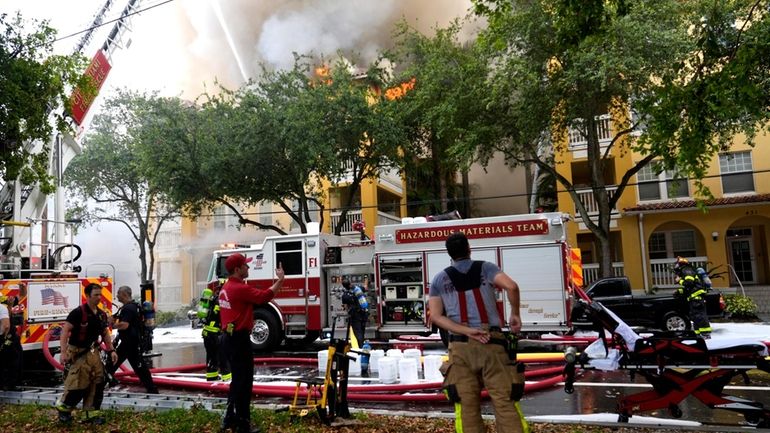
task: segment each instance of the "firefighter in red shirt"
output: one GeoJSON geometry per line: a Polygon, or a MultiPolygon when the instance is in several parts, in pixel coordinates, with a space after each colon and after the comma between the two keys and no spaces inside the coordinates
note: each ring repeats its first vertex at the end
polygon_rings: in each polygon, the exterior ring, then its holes
{"type": "Polygon", "coordinates": [[[223,349],[230,363],[232,376],[228,397],[227,408],[221,423],[222,430],[233,429],[238,433],[249,432],[260,432],[258,428],[252,429],[250,423],[250,404],[252,392],[254,370],[250,334],[254,324],[254,306],[268,303],[283,286],[284,272],[279,262],[275,273],[277,280],[269,289],[259,289],[246,283],[245,280],[248,276],[249,268],[248,264],[252,259],[237,253],[226,258],[225,267],[229,276],[219,295],[221,328],[224,332],[223,349]]]}

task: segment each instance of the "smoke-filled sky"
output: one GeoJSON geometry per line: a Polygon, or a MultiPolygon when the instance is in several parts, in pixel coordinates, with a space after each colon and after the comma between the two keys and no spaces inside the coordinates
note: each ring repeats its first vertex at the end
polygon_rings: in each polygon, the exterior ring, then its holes
{"type": "MultiPolygon", "coordinates": [[[[471,0],[176,0],[163,4],[164,0],[145,0],[140,3],[141,9],[159,5],[136,16],[133,21],[129,47],[115,53],[107,86],[157,90],[165,94],[195,97],[217,80],[228,87],[234,88],[241,84],[245,77],[254,77],[260,70],[261,63],[276,68],[287,68],[293,64],[293,52],[323,54],[332,58],[339,51],[363,65],[374,59],[378,51],[391,46],[391,35],[395,22],[403,19],[427,34],[436,26],[446,26],[451,20],[467,15],[471,0]]],[[[25,17],[50,20],[51,26],[58,29],[60,38],[89,27],[93,17],[106,0],[0,0],[0,13],[20,10],[25,17]]],[[[85,48],[84,55],[91,57],[112,27],[107,25],[94,34],[93,42],[85,48]]],[[[57,52],[71,52],[80,37],[76,36],[57,42],[57,52]]],[[[114,0],[106,19],[116,18],[128,0],[114,0]]]]}

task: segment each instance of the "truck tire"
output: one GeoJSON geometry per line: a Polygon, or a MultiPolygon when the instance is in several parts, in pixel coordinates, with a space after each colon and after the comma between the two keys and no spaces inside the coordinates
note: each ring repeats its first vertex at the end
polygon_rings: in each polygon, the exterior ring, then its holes
{"type": "Polygon", "coordinates": [[[672,311],[665,314],[662,319],[661,328],[664,331],[682,331],[690,329],[690,319],[675,311],[672,311]]]}
{"type": "Polygon", "coordinates": [[[254,311],[254,325],[250,337],[253,351],[269,351],[278,346],[283,338],[282,330],[279,322],[275,315],[265,309],[259,308],[254,311]]]}

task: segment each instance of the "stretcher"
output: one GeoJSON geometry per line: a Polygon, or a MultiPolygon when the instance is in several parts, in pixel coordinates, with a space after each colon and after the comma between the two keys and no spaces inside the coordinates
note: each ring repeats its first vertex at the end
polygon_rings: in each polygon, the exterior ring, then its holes
{"type": "Polygon", "coordinates": [[[610,310],[598,302],[589,302],[588,309],[602,336],[607,329],[611,334],[609,341],[599,338],[596,343],[604,344],[603,357],[589,358],[588,349],[579,355],[574,349],[565,352],[566,368],[565,392],[570,393],[574,392],[575,368],[610,370],[619,369],[628,371],[632,379],[637,375],[643,377],[653,389],[622,397],[618,405],[619,422],[627,422],[634,414],[666,408],[674,418],[683,416],[678,404],[688,396],[693,396],[710,408],[734,411],[743,414],[747,423],[762,428],[770,427],[770,411],[759,402],[725,394],[724,389],[734,378],[739,377],[749,384],[748,370],[770,371],[767,346],[761,341],[749,338],[714,338],[706,340],[697,336],[691,331],[655,333],[647,338],[639,335],[610,310]]]}

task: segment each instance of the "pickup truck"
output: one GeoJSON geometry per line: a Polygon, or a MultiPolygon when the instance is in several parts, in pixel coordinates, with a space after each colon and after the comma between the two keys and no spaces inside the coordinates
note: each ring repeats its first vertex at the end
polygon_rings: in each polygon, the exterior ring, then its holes
{"type": "MultiPolygon", "coordinates": [[[[629,326],[668,331],[678,331],[691,329],[691,322],[688,316],[689,309],[686,301],[674,295],[675,289],[666,289],[666,294],[646,295],[633,295],[628,277],[611,277],[597,280],[586,289],[586,293],[592,300],[600,302],[626,322],[629,326]]],[[[725,306],[724,300],[718,291],[713,290],[706,294],[707,312],[710,318],[722,317],[725,306]]],[[[591,321],[586,312],[584,305],[575,301],[571,316],[573,329],[584,329],[592,326],[591,321]]]]}

